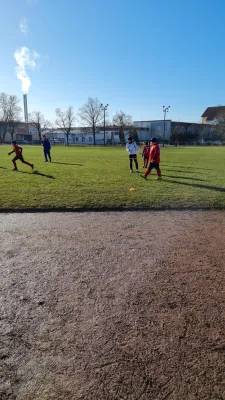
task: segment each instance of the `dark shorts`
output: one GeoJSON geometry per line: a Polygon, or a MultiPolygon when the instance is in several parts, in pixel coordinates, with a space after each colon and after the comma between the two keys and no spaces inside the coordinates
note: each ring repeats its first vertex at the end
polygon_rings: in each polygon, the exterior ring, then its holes
{"type": "Polygon", "coordinates": [[[155,168],[157,171],[159,168],[159,163],[153,163],[151,162],[149,166],[150,171],[151,170],[155,168]]]}
{"type": "Polygon", "coordinates": [[[137,159],[137,155],[135,154],[131,154],[133,155],[129,155],[129,159],[137,159]]]}
{"type": "Polygon", "coordinates": [[[20,156],[15,156],[12,161],[14,162],[18,160],[19,160],[23,163],[24,163],[24,159],[22,155],[18,155],[20,156]]]}

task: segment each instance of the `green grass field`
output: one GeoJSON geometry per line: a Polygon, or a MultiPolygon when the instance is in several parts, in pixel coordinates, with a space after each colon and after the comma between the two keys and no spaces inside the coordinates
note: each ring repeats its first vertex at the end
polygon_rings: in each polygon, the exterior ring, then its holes
{"type": "MultiPolygon", "coordinates": [[[[139,174],[129,172],[128,155],[124,148],[87,148],[54,146],[52,150],[52,157],[53,163],[44,163],[42,147],[23,146],[24,159],[35,164],[34,174],[29,167],[18,162],[19,172],[13,172],[11,160],[13,156],[6,154],[11,150],[11,146],[0,146],[0,209],[65,208],[160,208],[221,208],[225,207],[225,148],[220,147],[194,148],[189,147],[183,148],[161,148],[161,168],[163,176],[163,181],[156,181],[155,170],[146,181],[140,178],[139,174]],[[130,191],[131,187],[136,190],[130,191]]],[[[142,158],[138,156],[140,170],[142,173],[142,158]]]]}

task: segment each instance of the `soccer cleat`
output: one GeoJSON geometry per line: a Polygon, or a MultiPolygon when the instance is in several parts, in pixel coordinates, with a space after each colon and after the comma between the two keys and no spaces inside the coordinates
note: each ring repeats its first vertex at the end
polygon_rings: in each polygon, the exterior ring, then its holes
{"type": "Polygon", "coordinates": [[[158,180],[162,180],[162,177],[159,177],[159,176],[155,179],[158,180]]]}
{"type": "Polygon", "coordinates": [[[147,180],[147,177],[145,175],[141,174],[140,177],[146,180],[147,180]]]}
{"type": "Polygon", "coordinates": [[[17,168],[13,168],[12,171],[18,171],[18,169],[17,168]]]}
{"type": "Polygon", "coordinates": [[[146,168],[144,164],[142,168],[146,168]]]}
{"type": "Polygon", "coordinates": [[[133,173],[133,170],[130,170],[130,173],[133,173]]]}
{"type": "Polygon", "coordinates": [[[31,164],[32,171],[34,168],[34,164],[31,164]]]}
{"type": "Polygon", "coordinates": [[[48,160],[45,160],[45,162],[48,162],[48,160]]]}
{"type": "Polygon", "coordinates": [[[139,171],[140,170],[136,169],[136,173],[139,173],[139,171]]]}

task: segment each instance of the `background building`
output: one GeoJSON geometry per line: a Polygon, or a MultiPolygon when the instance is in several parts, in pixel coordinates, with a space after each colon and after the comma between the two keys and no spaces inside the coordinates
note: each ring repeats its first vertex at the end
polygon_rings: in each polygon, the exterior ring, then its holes
{"type": "MultiPolygon", "coordinates": [[[[94,142],[93,133],[91,128],[76,127],[72,128],[68,138],[69,144],[82,145],[92,145],[94,142]]],[[[113,126],[113,127],[109,126],[108,128],[106,125],[105,132],[105,141],[106,145],[115,145],[120,143],[119,135],[119,131],[117,127],[113,126]]],[[[57,141],[61,142],[65,142],[66,137],[65,132],[60,129],[61,128],[57,128],[45,132],[49,139],[57,143],[57,141]]],[[[95,136],[96,145],[104,145],[104,128],[99,128],[95,136]]]]}
{"type": "MultiPolygon", "coordinates": [[[[24,122],[17,122],[19,123],[15,123],[15,126],[13,135],[7,130],[5,135],[4,142],[7,143],[11,143],[12,139],[17,141],[20,142],[27,143],[27,142],[32,144],[34,140],[38,139],[38,134],[36,128],[34,128],[31,124],[24,122]]],[[[1,122],[0,123],[0,142],[4,140],[3,139],[5,128],[5,123],[1,122]]]]}
{"type": "Polygon", "coordinates": [[[208,107],[204,112],[201,117],[202,117],[202,124],[209,124],[214,125],[218,123],[218,119],[219,121],[222,117],[223,121],[225,118],[225,106],[217,106],[215,107],[208,107]]]}
{"type": "Polygon", "coordinates": [[[137,129],[138,133],[139,140],[142,141],[148,141],[154,136],[158,138],[161,142],[163,139],[163,134],[164,136],[165,142],[169,142],[171,131],[171,120],[165,120],[165,126],[164,124],[164,120],[151,120],[147,121],[135,121],[134,124],[137,129]],[[165,136],[164,133],[164,125],[165,127],[165,136]]]}
{"type": "Polygon", "coordinates": [[[163,135],[166,144],[173,143],[177,141],[181,143],[193,143],[198,141],[203,138],[212,138],[212,127],[208,125],[204,125],[200,123],[182,122],[167,120],[153,120],[151,121],[135,121],[134,123],[137,129],[140,142],[141,141],[149,141],[154,135],[162,144],[163,140],[163,135]]]}
{"type": "MultiPolygon", "coordinates": [[[[122,130],[124,135],[121,136],[120,127],[113,125],[105,126],[105,145],[117,145],[126,142],[128,136],[131,135],[139,142],[150,141],[153,136],[157,137],[162,144],[163,140],[167,144],[189,144],[193,144],[200,141],[214,139],[219,135],[215,135],[215,125],[220,126],[225,122],[225,106],[208,107],[202,115],[202,123],[196,123],[167,120],[134,121],[134,126],[128,126],[122,130]]],[[[0,122],[0,142],[3,142],[3,137],[5,143],[10,143],[13,137],[18,143],[33,144],[40,144],[40,140],[37,129],[30,122],[20,122],[16,123],[13,135],[8,130],[5,135],[5,126],[4,122],[0,122]]],[[[80,145],[94,145],[94,137],[91,127],[72,127],[68,138],[69,144],[80,145]]],[[[66,134],[61,128],[52,128],[44,132],[53,143],[66,143],[66,134]]],[[[96,145],[104,145],[104,127],[99,127],[96,133],[95,138],[96,145]]]]}

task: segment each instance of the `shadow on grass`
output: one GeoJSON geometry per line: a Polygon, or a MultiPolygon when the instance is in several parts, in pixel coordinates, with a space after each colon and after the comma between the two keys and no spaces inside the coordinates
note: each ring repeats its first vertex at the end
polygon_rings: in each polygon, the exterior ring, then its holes
{"type": "Polygon", "coordinates": [[[8,169],[6,167],[0,166],[1,169],[8,169]]]}
{"type": "MultiPolygon", "coordinates": [[[[182,164],[181,160],[180,162],[178,162],[166,160],[166,163],[173,164],[182,164]]],[[[187,162],[184,164],[188,165],[189,164],[193,165],[193,163],[187,163],[187,162]]]]}
{"type": "Polygon", "coordinates": [[[166,182],[174,184],[183,185],[192,187],[200,189],[206,189],[218,192],[225,192],[225,188],[213,186],[200,184],[196,183],[182,182],[172,180],[164,179],[162,180],[165,182],[166,182]]]}
{"type": "Polygon", "coordinates": [[[175,172],[189,174],[193,174],[200,173],[202,172],[197,172],[182,170],[169,169],[165,166],[167,165],[162,165],[163,170],[171,172],[175,172]]]}
{"type": "Polygon", "coordinates": [[[38,171],[34,171],[30,173],[31,172],[22,171],[18,171],[19,173],[36,175],[48,178],[49,179],[55,179],[55,178],[54,176],[45,174],[38,171]]]}
{"type": "Polygon", "coordinates": [[[53,164],[67,165],[74,166],[85,166],[81,164],[74,164],[76,163],[71,164],[73,163],[58,162],[50,162],[53,164]]]}
{"type": "MultiPolygon", "coordinates": [[[[179,165],[182,163],[180,162],[166,161],[166,163],[165,165],[162,161],[161,165],[163,166],[167,166],[167,162],[168,163],[171,164],[180,164],[178,165],[174,166],[176,167],[188,169],[201,170],[209,171],[212,169],[205,168],[201,168],[190,166],[190,168],[187,164],[186,166],[187,163],[185,163],[184,167],[183,165],[179,165]]],[[[168,165],[170,167],[172,167],[172,165],[168,165]]],[[[190,164],[193,165],[193,164],[194,163],[190,164]]]]}
{"type": "Polygon", "coordinates": [[[182,176],[168,175],[162,174],[163,178],[164,176],[166,177],[178,179],[183,179],[190,180],[201,181],[205,182],[205,181],[204,179],[196,178],[182,176]]]}

